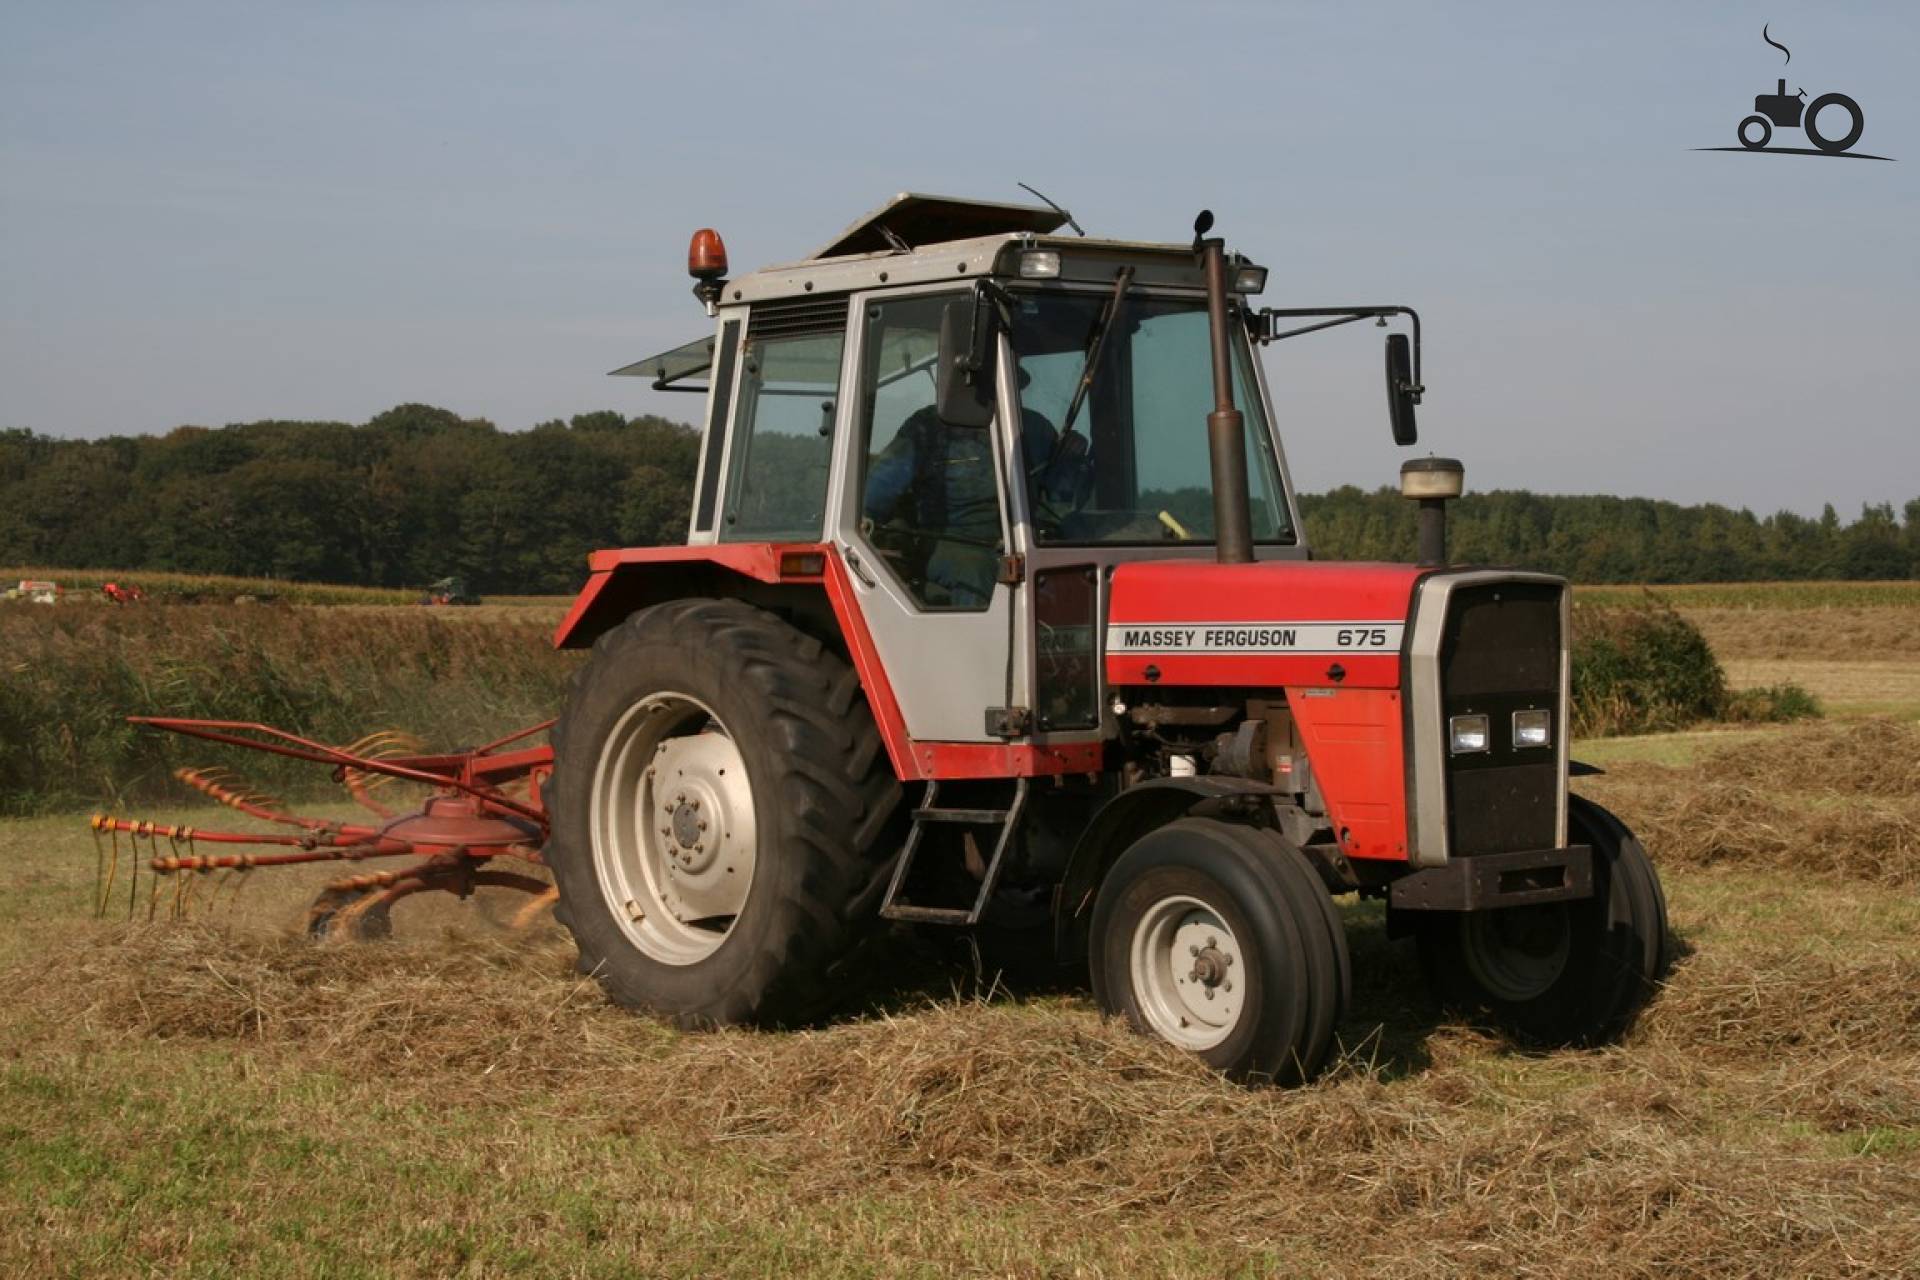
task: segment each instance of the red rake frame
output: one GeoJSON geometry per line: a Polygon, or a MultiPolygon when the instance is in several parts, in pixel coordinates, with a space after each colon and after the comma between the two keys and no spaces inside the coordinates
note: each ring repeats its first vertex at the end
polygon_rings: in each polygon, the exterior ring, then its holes
{"type": "MultiPolygon", "coordinates": [[[[552,727],[550,719],[470,750],[435,754],[373,754],[371,744],[390,749],[400,741],[395,735],[375,735],[347,749],[319,743],[265,724],[136,715],[130,724],[333,767],[333,778],[380,821],[376,824],[330,821],[286,813],[274,799],[249,791],[221,772],[182,768],[175,776],[228,808],[295,831],[237,832],[94,814],[89,826],[111,844],[98,850],[98,914],[107,912],[118,876],[121,833],[129,836],[134,852],[128,883],[128,914],[136,910],[141,839],[148,841],[149,919],[158,909],[160,877],[222,871],[207,900],[210,907],[230,878],[264,867],[414,856],[406,867],[349,875],[326,885],[308,911],[308,929],[317,936],[381,937],[390,933],[390,908],[403,897],[439,889],[466,898],[483,885],[513,889],[531,895],[512,922],[524,927],[558,897],[550,881],[523,873],[489,868],[494,859],[511,859],[540,867],[548,825],[541,790],[553,767],[551,745],[518,745],[552,727]],[[387,778],[427,785],[433,792],[419,809],[397,815],[373,798],[374,786],[387,778]],[[244,852],[212,854],[199,852],[200,844],[248,846],[244,852]]],[[[192,877],[180,876],[174,881],[173,914],[184,914],[193,899],[192,877]]]]}

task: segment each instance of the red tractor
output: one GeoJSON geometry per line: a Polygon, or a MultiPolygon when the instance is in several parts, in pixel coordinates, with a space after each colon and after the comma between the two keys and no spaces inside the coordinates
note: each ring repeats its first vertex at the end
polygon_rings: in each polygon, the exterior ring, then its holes
{"type": "Polygon", "coordinates": [[[1203,214],[1192,244],[1145,244],[1060,235],[1064,210],[901,195],[804,260],[730,279],[718,235],[697,233],[689,264],[715,332],[621,371],[707,397],[701,459],[686,546],[601,551],[555,642],[593,650],[555,729],[545,850],[582,963],[618,1002],[662,1011],[684,1025],[794,1023],[824,1008],[860,935],[880,920],[1050,930],[1062,960],[1086,962],[1099,1005],[1240,1078],[1303,1080],[1326,1062],[1350,994],[1350,963],[1336,895],[1384,898],[1390,932],[1413,936],[1437,991],[1537,1044],[1594,1043],[1618,1034],[1650,995],[1667,947],[1663,892],[1643,848],[1615,817],[1568,792],[1568,583],[1539,573],[1445,565],[1444,502],[1460,492],[1459,464],[1428,458],[1403,468],[1403,492],[1422,503],[1422,564],[1329,563],[1312,560],[1272,416],[1258,345],[1364,319],[1407,324],[1387,339],[1387,387],[1395,439],[1411,445],[1420,395],[1418,318],[1404,306],[1256,308],[1267,271],[1223,247],[1203,214]]]}

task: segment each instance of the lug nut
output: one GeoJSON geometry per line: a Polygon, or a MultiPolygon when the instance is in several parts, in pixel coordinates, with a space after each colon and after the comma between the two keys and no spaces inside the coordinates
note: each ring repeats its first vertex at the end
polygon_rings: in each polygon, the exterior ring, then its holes
{"type": "Polygon", "coordinates": [[[1205,998],[1212,1001],[1215,997],[1215,991],[1212,987],[1205,988],[1205,998]]]}
{"type": "Polygon", "coordinates": [[[1198,945],[1190,945],[1189,950],[1190,955],[1197,957],[1201,951],[1198,945]]]}

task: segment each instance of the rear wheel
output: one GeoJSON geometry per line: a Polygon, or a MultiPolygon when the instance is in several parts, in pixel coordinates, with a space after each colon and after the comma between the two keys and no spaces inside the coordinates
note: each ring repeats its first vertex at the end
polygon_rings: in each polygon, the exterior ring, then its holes
{"type": "Polygon", "coordinates": [[[1548,1046],[1597,1044],[1621,1035],[1651,995],[1664,970],[1669,948],[1665,900],[1656,872],[1638,840],[1609,811],[1575,796],[1570,799],[1570,839],[1592,848],[1594,893],[1589,899],[1466,913],[1421,913],[1418,936],[1422,963],[1437,997],[1452,1008],[1487,1017],[1525,1042],[1548,1046]]]}
{"type": "Polygon", "coordinates": [[[556,916],[575,936],[582,970],[594,974],[615,1002],[658,1010],[686,1027],[741,1022],[778,1025],[812,1018],[835,999],[830,972],[871,922],[900,792],[854,673],[836,654],[771,614],[736,601],[690,599],[645,609],[599,639],[555,730],[555,773],[548,790],[552,826],[545,856],[561,892],[556,916]]]}
{"type": "Polygon", "coordinates": [[[1126,1017],[1136,1029],[1174,1043],[1236,1079],[1296,1083],[1311,1077],[1325,1062],[1352,986],[1344,932],[1324,887],[1303,854],[1270,831],[1191,817],[1150,832],[1124,853],[1102,881],[1092,917],[1090,969],[1094,994],[1105,1011],[1126,1017]]]}
{"type": "Polygon", "coordinates": [[[1864,116],[1858,104],[1846,94],[1830,93],[1817,98],[1807,106],[1803,119],[1803,131],[1819,150],[1830,153],[1844,152],[1860,139],[1864,126],[1864,116]],[[1829,107],[1837,107],[1848,115],[1848,129],[1840,136],[1827,136],[1820,132],[1819,121],[1822,111],[1829,107]]]}

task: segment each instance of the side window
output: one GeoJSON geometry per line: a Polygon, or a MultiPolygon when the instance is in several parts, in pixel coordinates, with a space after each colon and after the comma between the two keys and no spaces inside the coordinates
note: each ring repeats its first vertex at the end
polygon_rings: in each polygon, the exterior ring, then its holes
{"type": "Polygon", "coordinates": [[[898,299],[870,304],[865,315],[859,455],[864,463],[860,510],[861,526],[872,545],[918,603],[927,609],[979,611],[990,605],[1004,548],[1000,499],[990,428],[948,424],[937,416],[934,371],[941,318],[945,305],[968,295],[951,293],[898,299]]]}
{"type": "Polygon", "coordinates": [[[815,541],[822,537],[831,453],[831,433],[845,332],[755,338],[750,331],[740,364],[740,401],[736,412],[724,521],[719,536],[726,541],[815,541]]]}

